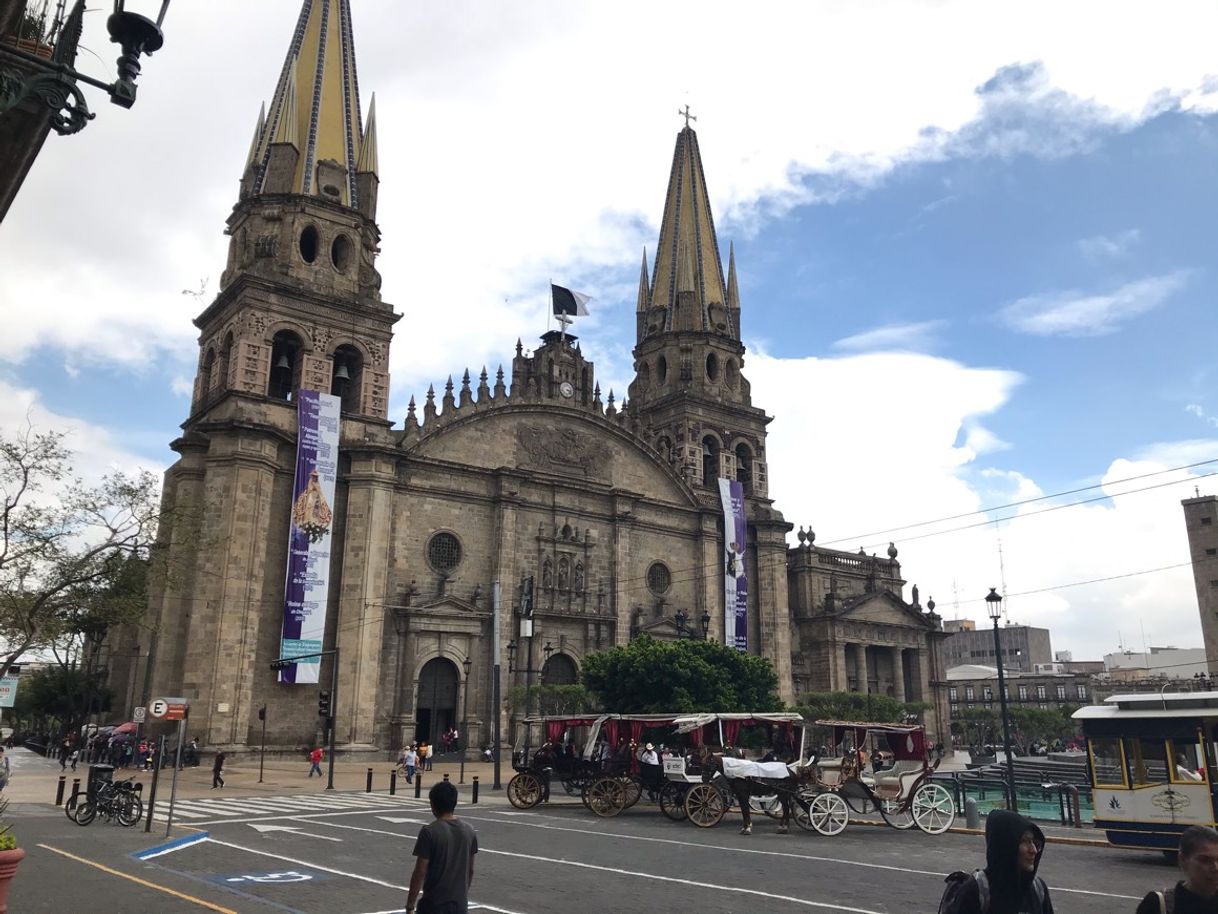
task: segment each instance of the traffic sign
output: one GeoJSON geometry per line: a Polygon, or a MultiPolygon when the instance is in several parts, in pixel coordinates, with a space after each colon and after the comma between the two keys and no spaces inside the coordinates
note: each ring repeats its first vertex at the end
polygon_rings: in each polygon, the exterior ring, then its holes
{"type": "Polygon", "coordinates": [[[142,706],[138,706],[133,709],[132,721],[136,723],[144,723],[146,719],[146,708],[142,706]]]}
{"type": "Polygon", "coordinates": [[[164,718],[169,708],[169,703],[164,699],[159,698],[153,700],[149,708],[149,712],[155,718],[164,718]]]}
{"type": "Polygon", "coordinates": [[[163,698],[155,698],[147,708],[153,718],[169,720],[182,720],[187,717],[188,703],[185,698],[175,697],[163,698]]]}

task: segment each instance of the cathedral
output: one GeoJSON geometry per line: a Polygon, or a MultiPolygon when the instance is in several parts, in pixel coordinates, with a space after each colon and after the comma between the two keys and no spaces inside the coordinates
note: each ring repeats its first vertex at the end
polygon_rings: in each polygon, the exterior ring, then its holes
{"type": "Polygon", "coordinates": [[[812,690],[866,691],[927,703],[927,728],[942,739],[940,620],[914,589],[908,603],[895,547],[884,557],[819,548],[801,527],[795,545],[769,485],[766,412],[753,403],[741,338],[742,310],[733,251],[724,271],[696,135],[687,122],[676,138],[654,264],[643,258],[636,307],[633,381],[620,403],[599,385],[594,365],[565,326],[528,345],[518,342],[506,368],[456,375],[411,403],[401,425],[390,418],[389,350],[400,313],[382,297],[376,215],[379,180],[375,100],[361,108],[349,0],[304,0],[280,78],[257,124],[226,233],[231,241],[219,293],[197,318],[199,358],[192,403],[164,481],[164,502],[175,518],[160,534],[173,573],[151,596],[145,625],[111,652],[115,691],[134,707],[159,696],[184,696],[191,704],[190,728],[206,745],[239,751],[258,742],[264,724],[268,746],[292,747],[319,739],[318,691],[335,683],[336,740],[348,752],[386,751],[464,723],[469,746],[488,743],[496,710],[492,680],[498,663],[504,697],[517,685],[576,683],[584,657],[646,633],[658,638],[707,637],[765,656],[774,664],[785,701],[812,690]],[[280,656],[303,658],[292,671],[270,669],[280,656]]]}

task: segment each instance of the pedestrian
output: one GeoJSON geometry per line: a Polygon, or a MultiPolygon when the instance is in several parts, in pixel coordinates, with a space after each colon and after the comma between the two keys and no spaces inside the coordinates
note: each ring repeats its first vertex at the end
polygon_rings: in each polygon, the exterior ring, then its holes
{"type": "Polygon", "coordinates": [[[0,794],[6,788],[11,772],[9,759],[1,746],[0,748],[0,794]]]}
{"type": "Polygon", "coordinates": [[[1185,878],[1170,889],[1150,892],[1137,907],[1136,914],[1165,914],[1170,911],[1179,914],[1215,914],[1218,910],[1218,830],[1208,826],[1195,825],[1185,829],[1181,835],[1178,862],[1185,878]]]}
{"type": "Polygon", "coordinates": [[[415,774],[418,761],[418,754],[413,744],[407,748],[404,757],[404,762],[406,770],[407,783],[413,783],[413,778],[415,774]]]}
{"type": "Polygon", "coordinates": [[[213,767],[213,780],[212,789],[223,788],[225,783],[222,774],[226,753],[222,750],[218,750],[214,758],[213,767]]]}
{"type": "Polygon", "coordinates": [[[429,790],[429,800],[435,821],[421,828],[413,850],[416,861],[410,881],[405,914],[468,914],[468,891],[473,879],[475,856],[478,850],[477,836],[473,828],[454,816],[458,795],[456,787],[449,782],[439,781],[429,790]]]}
{"type": "Polygon", "coordinates": [[[70,755],[70,767],[74,773],[77,769],[77,765],[80,754],[79,750],[74,748],[70,755]]]}
{"type": "Polygon", "coordinates": [[[1053,914],[1053,907],[1045,881],[1036,875],[1045,842],[1042,830],[1029,820],[1009,810],[995,810],[988,815],[986,823],[986,867],[970,874],[959,871],[951,873],[939,907],[940,914],[1053,914]]]}
{"type": "Polygon", "coordinates": [[[418,771],[431,770],[430,761],[432,753],[432,749],[426,741],[420,741],[418,748],[418,771]]]}
{"type": "Polygon", "coordinates": [[[320,777],[322,776],[321,765],[324,755],[322,747],[315,747],[311,752],[309,757],[311,765],[308,775],[310,778],[315,774],[320,777]]]}

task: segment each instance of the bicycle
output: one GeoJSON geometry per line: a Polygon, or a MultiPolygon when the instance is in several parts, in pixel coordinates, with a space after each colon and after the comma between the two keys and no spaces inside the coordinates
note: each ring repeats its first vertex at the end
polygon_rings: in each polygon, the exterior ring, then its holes
{"type": "Polygon", "coordinates": [[[143,804],[131,777],[125,780],[101,785],[97,791],[96,796],[77,803],[76,807],[71,816],[78,825],[87,826],[100,814],[105,821],[115,820],[125,827],[131,827],[139,822],[143,814],[143,804]]]}

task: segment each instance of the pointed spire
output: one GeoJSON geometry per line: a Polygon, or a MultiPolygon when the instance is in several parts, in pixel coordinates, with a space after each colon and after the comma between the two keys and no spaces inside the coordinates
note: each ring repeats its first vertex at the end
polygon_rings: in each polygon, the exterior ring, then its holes
{"type": "MultiPolygon", "coordinates": [[[[338,201],[353,208],[357,203],[357,152],[363,157],[365,144],[375,159],[375,136],[369,145],[360,124],[360,109],[350,7],[350,0],[302,0],[302,8],[269,109],[267,124],[255,156],[260,170],[265,172],[273,143],[293,144],[300,152],[290,183],[291,193],[322,195],[329,184],[337,188],[338,201]],[[337,162],[338,173],[331,172],[325,181],[317,181],[318,165],[324,162],[337,162]]],[[[254,192],[262,193],[261,182],[254,192]]]]}
{"type": "Polygon", "coordinates": [[[365,173],[378,174],[378,157],[375,112],[376,97],[374,92],[371,99],[363,137],[360,146],[358,161],[356,167],[356,174],[365,173]]]}
{"type": "Polygon", "coordinates": [[[450,412],[455,407],[454,393],[454,384],[451,374],[446,381],[445,392],[442,399],[442,406],[443,414],[447,417],[450,412]]]}
{"type": "Polygon", "coordinates": [[[607,399],[607,403],[605,411],[605,416],[611,418],[615,417],[617,414],[617,409],[615,405],[615,398],[613,390],[610,388],[607,399]]]}
{"type": "Polygon", "coordinates": [[[646,246],[643,250],[636,311],[643,312],[649,309],[650,305],[649,272],[646,246]]]}
{"type": "Polygon", "coordinates": [[[480,374],[477,391],[478,403],[481,404],[489,400],[490,394],[490,389],[488,383],[488,372],[484,365],[480,374]]]}
{"type": "Polygon", "coordinates": [[[734,241],[729,246],[729,265],[727,295],[727,299],[726,304],[729,309],[739,310],[740,307],[738,286],[734,253],[734,241]]]}
{"type": "Polygon", "coordinates": [[[472,403],[473,399],[471,388],[471,378],[469,370],[467,368],[464,373],[460,389],[459,398],[460,405],[463,407],[472,403]]]}
{"type": "Polygon", "coordinates": [[[265,102],[260,106],[260,110],[255,131],[250,146],[245,166],[246,170],[255,162],[257,151],[264,131],[266,120],[266,113],[265,102]]]}
{"type": "Polygon", "coordinates": [[[435,395],[434,385],[429,384],[424,407],[424,425],[426,425],[434,420],[436,416],[435,395]]]}
{"type": "Polygon", "coordinates": [[[499,365],[496,375],[496,380],[493,395],[496,400],[506,397],[506,389],[504,379],[504,370],[502,365],[499,365]]]}
{"type": "Polygon", "coordinates": [[[298,130],[296,67],[294,61],[288,72],[288,84],[279,110],[275,114],[275,130],[274,135],[271,139],[271,144],[280,144],[293,146],[299,150],[300,146],[298,130]]]}
{"type": "Polygon", "coordinates": [[[678,293],[687,288],[695,292],[695,330],[712,330],[707,311],[713,306],[724,307],[728,298],[696,133],[687,126],[678,133],[655,261],[650,305],[668,309],[669,330],[678,293]],[[680,272],[688,270],[685,285],[681,284],[680,272]]]}
{"type": "Polygon", "coordinates": [[[412,395],[409,400],[408,409],[405,425],[409,428],[417,426],[416,404],[415,397],[412,395]]]}

